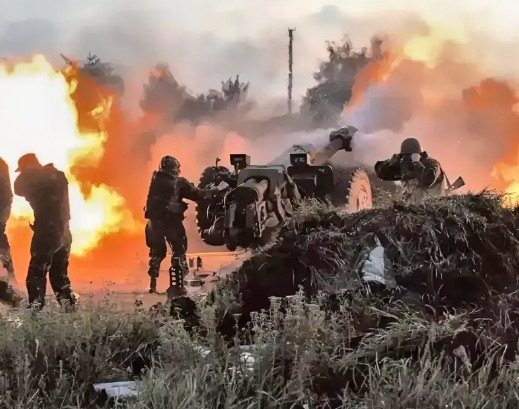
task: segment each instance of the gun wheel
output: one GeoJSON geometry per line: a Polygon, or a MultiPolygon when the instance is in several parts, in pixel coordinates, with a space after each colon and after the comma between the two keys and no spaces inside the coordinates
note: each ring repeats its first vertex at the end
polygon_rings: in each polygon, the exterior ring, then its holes
{"type": "MultiPolygon", "coordinates": [[[[196,222],[199,233],[201,233],[212,226],[216,217],[212,209],[215,206],[214,199],[203,199],[198,201],[196,207],[196,222]]],[[[230,174],[230,170],[223,166],[213,166],[205,169],[202,174],[199,181],[198,188],[202,189],[207,188],[210,184],[215,182],[220,175],[225,174],[230,174]]],[[[206,238],[202,237],[202,239],[206,244],[218,246],[224,244],[223,237],[218,237],[206,238]]]]}
{"type": "Polygon", "coordinates": [[[339,171],[336,177],[336,184],[335,191],[333,195],[332,201],[336,206],[344,208],[347,212],[351,213],[372,208],[373,204],[372,190],[368,174],[364,169],[358,168],[352,169],[344,169],[339,171]]]}

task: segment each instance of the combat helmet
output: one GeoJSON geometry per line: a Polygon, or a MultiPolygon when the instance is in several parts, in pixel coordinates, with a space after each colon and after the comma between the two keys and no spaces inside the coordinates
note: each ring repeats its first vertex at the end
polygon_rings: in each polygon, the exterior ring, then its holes
{"type": "Polygon", "coordinates": [[[162,158],[160,164],[160,170],[177,172],[177,174],[180,170],[180,162],[175,158],[171,156],[167,155],[162,158]]]}
{"type": "Polygon", "coordinates": [[[42,166],[34,153],[29,153],[20,157],[18,161],[18,166],[16,170],[14,171],[19,172],[23,170],[31,168],[37,168],[42,166]]]}
{"type": "Polygon", "coordinates": [[[419,154],[423,152],[422,146],[421,145],[419,141],[415,138],[407,138],[401,143],[400,154],[419,154]]]}

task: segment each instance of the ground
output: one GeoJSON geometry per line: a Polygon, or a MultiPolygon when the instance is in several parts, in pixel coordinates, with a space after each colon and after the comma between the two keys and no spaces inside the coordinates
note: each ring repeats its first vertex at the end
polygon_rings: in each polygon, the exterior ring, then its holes
{"type": "MultiPolygon", "coordinates": [[[[65,314],[52,305],[37,315],[23,309],[8,311],[0,321],[0,407],[21,408],[94,408],[93,383],[137,379],[138,396],[125,404],[130,408],[411,408],[516,408],[519,402],[515,389],[519,371],[516,357],[519,338],[519,302],[517,273],[519,264],[519,211],[503,207],[498,197],[486,194],[432,200],[423,206],[394,205],[346,216],[331,209],[309,204],[281,231],[279,243],[252,257],[203,296],[194,296],[195,304],[177,299],[176,308],[151,309],[140,303],[131,305],[133,294],[125,304],[108,292],[102,300],[83,299],[79,311],[65,314]],[[396,291],[371,285],[344,286],[345,282],[356,275],[361,262],[374,244],[375,235],[383,246],[400,288],[396,291]],[[400,285],[404,282],[413,291],[407,291],[400,285]]],[[[152,303],[151,296],[142,296],[143,303],[152,303]]]]}
{"type": "MultiPolygon", "coordinates": [[[[78,286],[81,300],[98,302],[104,298],[108,291],[118,310],[123,311],[131,311],[134,307],[136,302],[142,304],[144,308],[149,308],[160,302],[164,304],[167,300],[166,291],[169,285],[168,276],[168,265],[165,259],[162,265],[158,281],[158,294],[149,294],[147,290],[149,283],[149,279],[144,270],[142,276],[134,277],[126,282],[124,286],[118,285],[107,285],[106,290],[93,293],[89,290],[89,282],[78,286]],[[121,287],[127,290],[121,292],[121,287]]],[[[187,259],[196,259],[199,255],[203,260],[203,268],[197,270],[195,266],[191,267],[189,273],[186,277],[186,289],[189,296],[195,296],[199,294],[206,294],[211,291],[218,280],[235,270],[251,255],[247,252],[239,252],[189,253],[187,259]],[[201,278],[204,285],[190,284],[191,280],[197,280],[201,278]]]]}

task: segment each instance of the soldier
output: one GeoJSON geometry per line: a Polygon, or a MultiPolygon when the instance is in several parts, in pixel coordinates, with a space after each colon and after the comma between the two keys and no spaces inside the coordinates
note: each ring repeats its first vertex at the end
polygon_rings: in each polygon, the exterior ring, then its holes
{"type": "Polygon", "coordinates": [[[447,190],[446,179],[445,175],[438,161],[428,156],[426,152],[422,149],[420,142],[414,138],[406,138],[401,145],[400,153],[393,155],[391,159],[375,163],[375,172],[380,179],[390,181],[401,181],[403,187],[402,192],[402,197],[406,202],[418,204],[429,197],[441,196],[445,194],[447,190]]]}
{"type": "Polygon", "coordinates": [[[3,266],[7,271],[7,277],[9,282],[13,282],[15,278],[14,275],[14,269],[8,239],[5,232],[6,228],[6,224],[11,212],[13,197],[8,167],[7,163],[2,159],[0,157],[0,260],[3,266]]]}
{"type": "Polygon", "coordinates": [[[179,176],[180,170],[180,162],[172,156],[165,156],[161,159],[159,170],[154,172],[150,184],[145,210],[145,217],[148,221],[145,228],[146,244],[150,248],[149,257],[150,294],[156,292],[156,281],[158,277],[161,263],[166,256],[166,243],[172,248],[172,256],[170,272],[170,287],[167,291],[171,296],[186,293],[183,284],[183,279],[188,270],[186,258],[187,242],[186,233],[183,225],[184,213],[188,206],[182,199],[196,201],[200,199],[210,191],[198,189],[184,177],[179,176]]]}
{"type": "Polygon", "coordinates": [[[31,243],[31,256],[26,283],[30,305],[40,309],[44,307],[46,288],[46,276],[48,272],[51,286],[59,303],[67,302],[72,306],[77,302],[70,286],[68,275],[68,265],[72,239],[69,226],[70,214],[68,187],[68,181],[64,173],[56,169],[53,164],[41,165],[35,154],[29,153],[19,158],[17,172],[21,172],[14,182],[14,193],[25,198],[33,209],[34,215],[34,223],[31,227],[34,233],[31,243]]]}

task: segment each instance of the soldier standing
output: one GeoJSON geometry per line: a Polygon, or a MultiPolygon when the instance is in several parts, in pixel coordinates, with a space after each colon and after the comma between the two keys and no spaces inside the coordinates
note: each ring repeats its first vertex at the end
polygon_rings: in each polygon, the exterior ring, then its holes
{"type": "Polygon", "coordinates": [[[0,260],[3,266],[7,271],[7,277],[9,282],[13,282],[15,278],[14,275],[14,268],[8,239],[6,233],[6,224],[10,216],[13,197],[8,167],[7,163],[2,159],[0,157],[0,260]]]}
{"type": "Polygon", "coordinates": [[[406,138],[401,145],[400,153],[393,155],[391,159],[375,163],[375,172],[380,179],[390,181],[401,181],[403,187],[402,192],[402,197],[406,202],[418,204],[429,197],[443,196],[447,190],[446,177],[438,161],[428,156],[417,139],[413,138],[406,138]]]}
{"type": "Polygon", "coordinates": [[[180,170],[180,162],[172,156],[163,156],[158,171],[154,171],[149,188],[145,210],[145,217],[148,221],[145,228],[146,244],[150,248],[149,257],[150,294],[156,292],[156,285],[161,263],[165,259],[167,250],[166,243],[171,247],[172,253],[171,267],[169,271],[170,275],[170,287],[167,292],[171,296],[185,294],[183,282],[185,274],[189,271],[186,259],[187,243],[186,233],[183,225],[184,213],[189,206],[182,199],[197,201],[203,197],[208,191],[199,189],[183,177],[179,176],[180,170]]]}
{"type": "Polygon", "coordinates": [[[34,213],[34,223],[31,227],[34,232],[31,243],[31,254],[26,283],[30,305],[40,309],[44,307],[46,288],[46,277],[48,272],[51,286],[60,305],[66,302],[73,306],[76,300],[71,288],[68,276],[68,267],[72,238],[69,225],[70,219],[70,211],[68,189],[68,181],[64,173],[56,169],[53,164],[41,165],[35,154],[29,153],[19,158],[17,172],[21,172],[14,182],[14,193],[25,198],[29,203],[34,213]]]}

